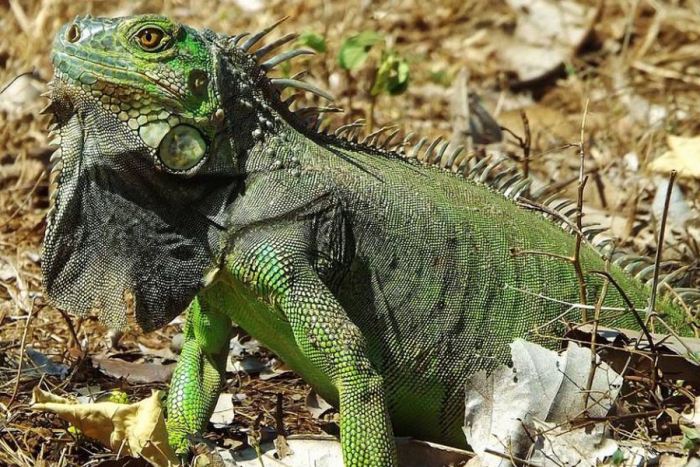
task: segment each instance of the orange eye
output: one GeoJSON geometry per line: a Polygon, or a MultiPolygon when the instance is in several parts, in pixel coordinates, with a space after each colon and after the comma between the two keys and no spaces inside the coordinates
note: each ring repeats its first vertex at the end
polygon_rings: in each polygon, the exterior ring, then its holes
{"type": "Polygon", "coordinates": [[[139,30],[136,34],[136,39],[138,40],[138,44],[146,51],[158,51],[165,43],[165,32],[158,28],[151,26],[139,30]]]}

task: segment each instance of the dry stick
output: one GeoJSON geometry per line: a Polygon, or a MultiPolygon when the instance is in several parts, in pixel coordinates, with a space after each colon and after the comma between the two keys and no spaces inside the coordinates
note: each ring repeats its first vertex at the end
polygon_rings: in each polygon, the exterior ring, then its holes
{"type": "MultiPolygon", "coordinates": [[[[698,338],[700,337],[700,327],[695,324],[695,317],[691,309],[690,309],[685,301],[673,287],[668,284],[669,283],[664,282],[663,285],[667,289],[665,293],[669,293],[678,303],[685,313],[688,325],[690,325],[693,331],[693,337],[698,338]]],[[[679,269],[683,269],[687,270],[690,266],[684,266],[679,269]]],[[[0,322],[2,322],[1,318],[0,322]]]]}
{"type": "Polygon", "coordinates": [[[609,207],[605,196],[604,189],[605,188],[601,177],[599,168],[596,167],[595,169],[591,171],[594,179],[595,185],[599,195],[602,209],[605,210],[609,207]]]}
{"type": "MultiPolygon", "coordinates": [[[[586,285],[582,265],[580,259],[581,246],[584,240],[582,228],[583,206],[583,194],[588,177],[585,173],[585,164],[584,166],[585,154],[584,135],[586,118],[588,110],[588,102],[587,100],[584,112],[581,127],[580,142],[576,145],[573,144],[567,147],[578,147],[580,159],[579,165],[578,186],[574,233],[576,237],[574,251],[572,257],[546,253],[538,253],[551,257],[563,259],[569,262],[573,265],[579,287],[579,297],[582,305],[587,305],[587,296],[586,285]]],[[[538,254],[537,252],[525,251],[518,251],[511,249],[511,255],[528,254],[538,254]]],[[[587,311],[585,307],[581,309],[583,323],[588,321],[587,311]]]]}
{"type": "Polygon", "coordinates": [[[80,341],[78,337],[74,327],[71,319],[66,312],[62,310],[57,308],[57,309],[64,319],[67,325],[73,341],[73,345],[77,346],[81,350],[81,354],[85,354],[82,348],[80,348],[80,341]]]}
{"type": "Polygon", "coordinates": [[[649,306],[649,311],[647,317],[648,322],[654,314],[661,260],[666,225],[667,221],[671,195],[677,172],[676,170],[672,170],[670,174],[662,215],[657,244],[657,249],[654,262],[654,270],[652,284],[652,288],[649,306]]]}
{"type": "Polygon", "coordinates": [[[641,418],[656,417],[665,411],[661,409],[650,410],[650,411],[630,413],[622,415],[609,415],[602,417],[588,417],[581,420],[573,419],[571,423],[576,425],[576,428],[583,428],[597,423],[616,422],[624,420],[632,420],[641,418]]]}
{"type": "Polygon", "coordinates": [[[464,91],[464,95],[458,97],[463,99],[463,109],[465,117],[467,134],[466,137],[466,149],[468,153],[474,152],[474,136],[471,131],[471,110],[469,104],[469,81],[470,77],[469,72],[466,68],[462,68],[460,75],[461,80],[463,77],[464,91]]]}
{"type": "MultiPolygon", "coordinates": [[[[632,312],[634,317],[649,343],[652,352],[656,352],[652,337],[647,328],[644,321],[625,292],[622,288],[607,271],[591,270],[589,273],[599,275],[605,278],[615,287],[629,309],[632,312]]],[[[638,349],[639,343],[639,339],[635,345],[635,350],[638,349]]]]}
{"type": "MultiPolygon", "coordinates": [[[[589,246],[594,247],[583,235],[583,232],[578,229],[571,220],[562,213],[543,204],[525,199],[518,199],[517,204],[522,208],[540,212],[560,222],[564,226],[572,232],[579,232],[582,237],[582,241],[586,242],[589,246]]],[[[570,260],[570,257],[565,257],[570,260]]]]}
{"type": "Polygon", "coordinates": [[[46,171],[42,171],[32,187],[29,192],[24,199],[6,221],[0,224],[0,229],[4,228],[7,225],[21,212],[30,201],[39,184],[47,175],[46,171]]]}
{"type": "Polygon", "coordinates": [[[256,418],[253,424],[253,427],[247,437],[248,444],[255,450],[257,459],[260,463],[261,467],[265,467],[262,457],[262,451],[260,446],[261,438],[262,440],[261,424],[264,414],[260,413],[256,418]]]}
{"type": "MultiPolygon", "coordinates": [[[[529,178],[529,165],[531,150],[531,132],[527,116],[524,110],[521,110],[520,113],[523,124],[523,128],[525,133],[525,140],[506,127],[501,126],[500,129],[515,138],[518,143],[518,147],[523,150],[523,160],[521,161],[523,165],[522,169],[523,173],[523,178],[529,178]]],[[[565,149],[576,145],[569,144],[562,147],[552,149],[552,151],[565,149]]],[[[537,155],[544,155],[551,151],[545,151],[537,155]]]]}
{"type": "MultiPolygon", "coordinates": [[[[579,177],[577,174],[576,176],[572,176],[560,182],[551,184],[545,187],[542,191],[538,199],[544,198],[551,193],[556,193],[562,190],[571,184],[578,181],[579,177]]],[[[550,150],[546,151],[542,153],[538,154],[538,156],[544,155],[551,152],[567,149],[571,147],[578,147],[578,144],[569,144],[550,150]]],[[[595,175],[599,170],[598,166],[585,171],[585,175],[593,175],[595,178],[595,175]]]]}
{"type": "MultiPolygon", "coordinates": [[[[525,254],[537,254],[565,260],[573,265],[579,286],[579,297],[582,305],[587,305],[587,296],[585,280],[582,265],[580,259],[581,246],[584,240],[582,229],[583,205],[583,194],[588,177],[584,170],[585,148],[583,140],[586,117],[588,110],[588,100],[587,102],[584,111],[581,127],[581,135],[579,144],[573,144],[567,147],[578,147],[580,158],[579,168],[577,202],[574,233],[576,238],[573,256],[571,257],[543,252],[525,251],[518,251],[512,247],[510,253],[515,256],[525,254]]],[[[588,319],[586,308],[582,307],[582,321],[586,322],[588,319]]]]}
{"type": "Polygon", "coordinates": [[[634,230],[634,222],[637,218],[639,198],[639,189],[633,190],[634,194],[632,200],[628,205],[626,211],[626,220],[623,239],[624,238],[626,241],[631,237],[634,230]]]}
{"type": "MultiPolygon", "coordinates": [[[[588,177],[584,175],[585,150],[584,141],[584,134],[589,102],[587,100],[584,110],[581,126],[579,154],[580,159],[579,164],[579,177],[577,197],[576,218],[576,240],[573,261],[573,263],[579,285],[579,292],[582,305],[587,303],[587,294],[582,265],[580,259],[580,255],[582,239],[583,197],[584,190],[588,177]]],[[[588,318],[586,309],[582,309],[582,321],[587,322],[588,318]]]]}
{"type": "Polygon", "coordinates": [[[523,124],[523,129],[525,133],[525,139],[523,147],[522,146],[523,152],[523,174],[524,178],[529,178],[529,166],[531,147],[531,132],[528,119],[525,112],[522,108],[520,111],[521,120],[523,124]]]}
{"type": "MultiPolygon", "coordinates": [[[[635,309],[631,308],[637,321],[645,335],[648,341],[652,353],[657,354],[656,349],[647,327],[649,321],[653,315],[653,311],[655,307],[656,291],[658,284],[658,273],[660,265],[661,254],[661,250],[663,246],[663,239],[670,202],[670,197],[674,180],[677,172],[673,170],[670,175],[670,181],[665,200],[660,229],[654,266],[654,275],[652,289],[652,296],[650,297],[649,312],[644,322],[641,322],[641,318],[635,309]]],[[[622,373],[623,377],[628,369],[631,362],[631,354],[628,358],[622,373]]],[[[640,340],[635,343],[635,350],[639,348],[640,340]]],[[[629,298],[624,294],[622,294],[623,298],[629,303],[629,298]]],[[[664,321],[659,319],[670,331],[670,328],[664,321]]],[[[614,285],[620,290],[619,286],[616,284],[614,285]]],[[[658,372],[654,371],[654,375],[658,372]]]]}
{"type": "Polygon", "coordinates": [[[2,94],[16,81],[20,78],[24,76],[33,76],[35,72],[35,68],[34,67],[29,71],[20,73],[11,79],[9,83],[0,90],[0,94],[2,94]]]}
{"type": "Polygon", "coordinates": [[[31,306],[28,313],[27,318],[20,345],[20,353],[19,357],[18,362],[17,374],[13,390],[11,397],[7,405],[8,408],[11,407],[17,395],[19,390],[19,386],[23,370],[24,355],[25,351],[26,341],[31,320],[33,315],[34,305],[34,299],[32,299],[31,306]]]}
{"type": "MultiPolygon", "coordinates": [[[[604,281],[602,286],[600,295],[596,303],[595,307],[593,323],[593,330],[591,334],[590,348],[591,350],[591,360],[588,377],[584,394],[584,412],[588,412],[588,404],[591,392],[596,369],[597,368],[596,339],[601,308],[602,308],[604,299],[607,292],[608,282],[604,281]]],[[[606,260],[606,269],[610,261],[606,260]]]]}
{"type": "MultiPolygon", "coordinates": [[[[677,339],[679,343],[688,353],[688,354],[692,355],[694,351],[685,343],[680,335],[667,323],[660,317],[657,316],[656,319],[665,327],[667,332],[673,337],[677,339]]],[[[666,340],[666,337],[659,343],[663,344],[666,340]]]]}
{"type": "Polygon", "coordinates": [[[530,462],[524,459],[521,459],[509,454],[505,454],[497,451],[490,448],[485,448],[484,452],[504,459],[509,460],[515,465],[518,466],[520,465],[530,467],[541,467],[541,465],[530,462]]]}
{"type": "Polygon", "coordinates": [[[275,419],[275,425],[276,435],[275,448],[280,459],[287,457],[291,452],[286,439],[286,430],[284,425],[283,404],[283,397],[281,393],[276,393],[276,407],[274,419],[275,419]]]}

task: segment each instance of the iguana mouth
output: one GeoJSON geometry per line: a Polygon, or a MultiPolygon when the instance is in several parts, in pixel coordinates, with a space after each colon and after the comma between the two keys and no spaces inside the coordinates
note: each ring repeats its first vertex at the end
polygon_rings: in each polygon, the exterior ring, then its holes
{"type": "MultiPolygon", "coordinates": [[[[168,98],[169,104],[177,106],[179,100],[185,97],[170,83],[151,75],[134,70],[130,70],[126,67],[112,66],[91,60],[86,56],[78,54],[55,51],[52,56],[52,60],[56,78],[60,78],[68,84],[72,81],[79,86],[84,84],[91,85],[98,81],[105,81],[118,87],[120,82],[129,82],[132,88],[142,87],[146,85],[154,85],[162,89],[165,94],[164,98],[168,98]],[[71,64],[79,63],[82,72],[79,78],[74,77],[69,74],[71,64]],[[85,80],[85,73],[91,77],[89,80],[85,80]]],[[[80,50],[73,47],[69,49],[80,50]]]]}

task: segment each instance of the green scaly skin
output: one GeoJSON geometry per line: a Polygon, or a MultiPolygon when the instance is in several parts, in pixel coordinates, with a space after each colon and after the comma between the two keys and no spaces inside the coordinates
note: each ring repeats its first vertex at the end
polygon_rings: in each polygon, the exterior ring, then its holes
{"type": "MultiPolygon", "coordinates": [[[[192,29],[157,15],[111,19],[82,17],[58,31],[53,54],[56,76],[49,110],[56,118],[52,133],[58,140],[42,266],[47,295],[56,306],[81,315],[95,309],[110,327],[124,327],[129,312],[146,331],[162,326],[188,307],[184,347],[168,393],[168,423],[171,444],[180,452],[187,452],[187,433],[203,431],[222,385],[232,319],[271,349],[340,411],[342,452],[347,467],[396,466],[393,432],[463,447],[464,381],[477,370],[490,370],[509,359],[508,343],[521,336],[555,347],[559,342],[542,336],[561,333],[561,320],[578,320],[581,313],[562,304],[580,302],[578,281],[571,263],[543,254],[512,255],[513,249],[571,255],[575,238],[537,212],[523,209],[499,193],[441,169],[310,130],[289,111],[255,57],[223,35],[192,29]]],[[[613,265],[609,271],[640,310],[647,304],[648,289],[613,265]]],[[[601,325],[637,328],[630,312],[607,311],[601,325]]],[[[683,329],[684,313],[663,300],[656,311],[677,329],[683,329]]],[[[585,245],[582,251],[583,271],[606,269],[598,253],[585,245]]],[[[586,272],[588,303],[594,303],[602,285],[600,277],[586,272]]],[[[625,308],[620,295],[609,290],[605,305],[625,308]]]]}

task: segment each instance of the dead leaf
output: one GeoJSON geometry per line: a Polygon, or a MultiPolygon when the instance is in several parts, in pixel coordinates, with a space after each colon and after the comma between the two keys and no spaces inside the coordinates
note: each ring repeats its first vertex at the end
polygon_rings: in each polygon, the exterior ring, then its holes
{"type": "Polygon", "coordinates": [[[29,73],[25,73],[18,76],[10,82],[0,95],[0,110],[6,112],[13,113],[20,113],[26,110],[32,106],[39,106],[45,101],[39,97],[45,89],[46,85],[29,73]]]}
{"type": "Polygon", "coordinates": [[[157,363],[144,363],[130,362],[119,359],[109,358],[93,358],[93,363],[99,370],[108,375],[117,378],[122,378],[131,383],[135,383],[144,384],[158,382],[168,382],[171,378],[176,363],[163,364],[157,363]]]}
{"type": "Polygon", "coordinates": [[[459,449],[430,442],[406,438],[397,438],[396,442],[400,467],[427,467],[458,466],[473,457],[473,453],[459,449]]]}
{"type": "Polygon", "coordinates": [[[327,402],[314,390],[310,390],[306,396],[305,405],[307,409],[311,414],[313,418],[318,419],[322,417],[326,413],[329,411],[334,410],[334,407],[327,402]]]}
{"type": "Polygon", "coordinates": [[[209,421],[217,428],[228,426],[232,423],[235,417],[234,405],[233,401],[234,395],[229,393],[223,393],[219,395],[215,408],[209,421]]]}
{"type": "Polygon", "coordinates": [[[504,65],[515,73],[520,84],[536,81],[549,75],[570,60],[588,36],[598,14],[598,8],[592,8],[572,0],[506,0],[517,16],[517,25],[512,37],[508,37],[505,43],[498,48],[498,54],[504,65]]]}
{"type": "Polygon", "coordinates": [[[532,420],[537,433],[532,455],[528,457],[528,462],[544,467],[579,466],[589,466],[594,467],[602,460],[613,455],[618,450],[618,444],[613,440],[605,437],[604,424],[595,424],[591,432],[584,429],[574,429],[564,428],[553,423],[549,423],[532,420]]]}
{"type": "Polygon", "coordinates": [[[70,372],[70,368],[65,364],[53,362],[51,358],[43,353],[26,346],[25,352],[30,361],[28,365],[24,367],[23,374],[27,375],[36,376],[49,375],[56,376],[63,380],[67,377],[70,372]]]}
{"type": "Polygon", "coordinates": [[[527,117],[535,147],[548,147],[553,144],[558,144],[564,141],[571,141],[575,139],[580,129],[577,124],[571,121],[567,115],[556,109],[537,103],[503,112],[499,116],[499,121],[503,127],[507,128],[518,135],[523,135],[523,127],[522,118],[520,112],[524,111],[527,117]]]}
{"type": "MultiPolygon", "coordinates": [[[[689,220],[693,220],[694,216],[690,209],[690,205],[685,199],[679,185],[674,182],[669,200],[667,212],[667,228],[676,227],[682,229],[689,220]]],[[[651,210],[655,219],[660,220],[663,216],[669,184],[669,180],[665,178],[656,176],[654,180],[656,187],[656,192],[651,206],[651,210]]],[[[700,151],[700,144],[697,149],[700,151]]]]}
{"type": "Polygon", "coordinates": [[[686,137],[667,135],[667,145],[671,149],[650,163],[648,167],[650,171],[668,176],[672,169],[678,172],[679,177],[683,177],[700,178],[700,136],[686,137]]]}
{"type": "MultiPolygon", "coordinates": [[[[267,442],[260,445],[265,467],[335,467],[343,465],[340,444],[336,438],[328,436],[288,436],[287,441],[292,453],[282,460],[275,458],[275,449],[272,442],[267,442]]],[[[432,443],[424,442],[403,438],[397,438],[397,445],[400,467],[442,467],[446,465],[458,465],[470,458],[470,453],[465,451],[432,443]]],[[[233,452],[233,460],[241,467],[260,467],[261,461],[253,448],[233,452]]]]}
{"type": "Polygon", "coordinates": [[[468,379],[466,391],[465,430],[467,441],[474,451],[482,457],[482,466],[509,466],[508,455],[525,458],[532,445],[532,433],[536,431],[533,420],[538,420],[558,424],[567,424],[569,420],[579,417],[584,410],[592,417],[601,417],[607,414],[621,386],[621,378],[603,363],[596,365],[590,392],[586,392],[587,382],[591,366],[591,352],[572,343],[562,355],[532,343],[519,339],[511,344],[513,368],[502,366],[489,376],[486,372],[479,372],[468,379]],[[488,451],[504,453],[505,459],[486,452],[488,451]]]}
{"type": "Polygon", "coordinates": [[[229,359],[226,370],[229,372],[238,373],[257,374],[269,371],[269,362],[265,361],[261,358],[256,356],[247,356],[237,360],[229,359]]]}
{"type": "Polygon", "coordinates": [[[78,429],[86,436],[98,441],[113,451],[122,455],[135,457],[141,456],[154,466],[162,466],[179,465],[179,460],[169,445],[160,401],[162,396],[160,391],[154,391],[151,397],[134,404],[121,404],[110,402],[103,402],[87,404],[81,404],[42,390],[37,387],[33,391],[31,406],[34,410],[45,411],[55,413],[78,429]]]}
{"type": "MultiPolygon", "coordinates": [[[[700,384],[700,338],[676,337],[662,334],[650,333],[656,352],[652,354],[646,339],[640,331],[621,329],[613,329],[597,326],[596,342],[600,346],[605,346],[605,360],[617,371],[621,371],[626,365],[640,372],[648,372],[652,361],[654,365],[654,371],[658,370],[668,378],[674,380],[683,380],[690,383],[700,384]],[[641,340],[637,346],[637,340],[641,340]]],[[[593,325],[577,325],[575,329],[570,330],[566,337],[575,341],[590,342],[593,325]]]]}

